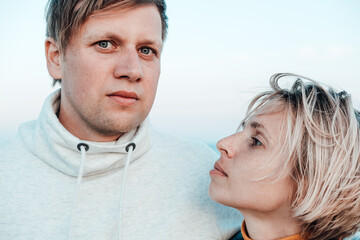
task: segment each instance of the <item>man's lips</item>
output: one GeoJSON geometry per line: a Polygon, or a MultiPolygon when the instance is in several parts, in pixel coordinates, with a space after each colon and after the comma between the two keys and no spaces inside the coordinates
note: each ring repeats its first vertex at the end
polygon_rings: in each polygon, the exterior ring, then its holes
{"type": "Polygon", "coordinates": [[[213,168],[210,172],[210,174],[213,174],[223,176],[228,177],[227,173],[222,169],[221,165],[217,162],[216,162],[214,166],[214,170],[213,168]]]}
{"type": "Polygon", "coordinates": [[[106,95],[109,96],[119,97],[126,98],[131,98],[137,100],[139,99],[138,95],[134,92],[120,91],[119,91],[106,95]]]}
{"type": "Polygon", "coordinates": [[[118,105],[125,106],[130,106],[138,101],[139,99],[138,95],[134,92],[121,91],[117,91],[107,95],[109,97],[115,101],[118,105]]]}

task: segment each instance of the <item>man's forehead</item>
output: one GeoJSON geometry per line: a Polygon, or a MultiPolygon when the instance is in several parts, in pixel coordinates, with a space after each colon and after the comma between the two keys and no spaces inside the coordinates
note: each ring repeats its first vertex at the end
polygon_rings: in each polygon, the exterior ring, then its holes
{"type": "Polygon", "coordinates": [[[74,33],[74,35],[82,34],[82,38],[91,39],[99,37],[119,37],[130,34],[133,30],[142,30],[140,34],[143,38],[143,42],[152,42],[162,45],[162,26],[160,14],[154,4],[150,4],[128,8],[120,8],[101,11],[96,12],[88,17],[74,33]],[[132,10],[138,9],[143,8],[137,14],[139,16],[130,18],[126,17],[132,14],[132,10]],[[141,20],[140,15],[145,20],[141,20]],[[121,24],[116,24],[119,20],[121,24]],[[133,26],[132,21],[136,21],[133,26]],[[122,25],[121,20],[125,22],[122,25]],[[154,9],[156,12],[154,15],[154,9]],[[148,15],[147,19],[145,15],[148,15]],[[149,15],[146,13],[149,12],[149,15]]]}
{"type": "Polygon", "coordinates": [[[123,14],[125,14],[131,11],[132,10],[140,8],[155,8],[159,16],[159,18],[161,18],[160,13],[157,7],[154,3],[131,4],[127,3],[129,4],[123,3],[125,4],[116,4],[110,5],[103,9],[97,10],[96,10],[92,13],[90,15],[87,19],[89,18],[105,16],[123,14]]]}

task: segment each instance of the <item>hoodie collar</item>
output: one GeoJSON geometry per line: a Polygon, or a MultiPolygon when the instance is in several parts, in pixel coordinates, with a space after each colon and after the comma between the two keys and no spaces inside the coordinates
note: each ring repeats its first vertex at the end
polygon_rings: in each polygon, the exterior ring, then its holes
{"type": "Polygon", "coordinates": [[[59,121],[56,114],[60,106],[60,99],[61,91],[59,88],[47,98],[37,121],[27,123],[20,125],[19,133],[25,144],[30,150],[34,154],[49,165],[66,174],[72,176],[77,176],[80,166],[81,154],[77,147],[79,143],[84,143],[89,146],[86,156],[86,162],[84,168],[84,176],[89,176],[104,173],[125,166],[127,153],[125,148],[131,142],[135,143],[137,147],[133,153],[131,162],[136,160],[150,150],[151,146],[149,119],[147,119],[137,128],[121,136],[117,141],[111,142],[99,142],[83,141],[69,133],[59,121]]]}

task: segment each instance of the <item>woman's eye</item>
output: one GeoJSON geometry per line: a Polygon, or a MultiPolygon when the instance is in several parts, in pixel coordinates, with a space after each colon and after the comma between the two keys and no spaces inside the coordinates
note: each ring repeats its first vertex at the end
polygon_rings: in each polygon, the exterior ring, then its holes
{"type": "Polygon", "coordinates": [[[140,50],[141,53],[147,55],[151,54],[151,52],[155,52],[153,50],[147,47],[142,47],[140,50]]]}
{"type": "Polygon", "coordinates": [[[111,43],[108,41],[99,41],[98,44],[99,47],[104,48],[108,48],[111,43]]]}
{"type": "Polygon", "coordinates": [[[257,139],[258,138],[252,137],[252,138],[252,146],[256,146],[256,147],[264,145],[257,139]]]}

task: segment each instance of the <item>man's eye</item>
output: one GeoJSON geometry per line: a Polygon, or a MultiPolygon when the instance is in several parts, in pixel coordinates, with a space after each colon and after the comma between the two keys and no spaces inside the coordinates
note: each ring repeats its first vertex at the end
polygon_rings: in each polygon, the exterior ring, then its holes
{"type": "Polygon", "coordinates": [[[263,145],[257,138],[253,137],[252,138],[252,146],[254,146],[258,147],[263,145]]]}
{"type": "Polygon", "coordinates": [[[108,41],[99,41],[98,44],[99,47],[104,48],[108,48],[109,47],[111,43],[108,41]]]}
{"type": "Polygon", "coordinates": [[[152,54],[150,53],[155,52],[150,48],[146,47],[142,47],[140,50],[141,53],[147,55],[152,54]]]}

